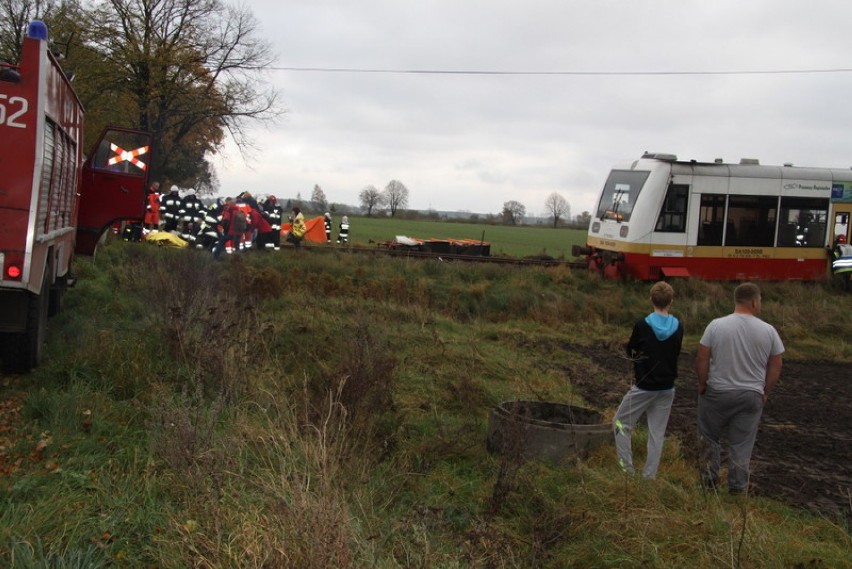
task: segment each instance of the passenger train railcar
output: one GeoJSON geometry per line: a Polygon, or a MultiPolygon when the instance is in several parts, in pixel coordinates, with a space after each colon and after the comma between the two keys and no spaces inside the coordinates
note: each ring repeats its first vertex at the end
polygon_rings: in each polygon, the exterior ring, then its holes
{"type": "Polygon", "coordinates": [[[745,159],[739,163],[680,161],[672,154],[645,153],[641,159],[618,166],[609,173],[590,223],[586,247],[575,249],[575,256],[584,255],[591,268],[602,271],[608,277],[653,280],[669,277],[698,277],[714,280],[815,280],[827,278],[829,271],[829,249],[840,236],[849,243],[852,206],[852,169],[834,169],[760,165],[757,160],[745,159]]]}

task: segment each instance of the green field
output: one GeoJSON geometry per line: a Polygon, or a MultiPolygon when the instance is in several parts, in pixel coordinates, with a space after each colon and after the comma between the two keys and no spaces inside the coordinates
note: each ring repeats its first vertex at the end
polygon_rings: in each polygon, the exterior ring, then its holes
{"type": "MultiPolygon", "coordinates": [[[[585,245],[586,231],[568,228],[555,228],[544,226],[515,226],[423,220],[413,220],[390,218],[360,217],[349,216],[350,222],[350,240],[353,245],[367,246],[372,242],[380,243],[394,240],[397,235],[421,239],[465,239],[482,240],[491,244],[491,254],[495,256],[523,257],[545,255],[561,259],[572,259],[571,249],[573,245],[585,245]]],[[[335,216],[333,237],[336,239],[339,216],[335,216]]]]}
{"type": "MultiPolygon", "coordinates": [[[[233,255],[214,262],[209,252],[111,240],[98,252],[97,263],[80,258],[74,268],[79,278],[62,312],[50,320],[44,363],[27,376],[0,376],[0,567],[41,568],[402,568],[495,569],[758,567],[851,568],[852,537],[847,520],[816,516],[760,496],[737,497],[701,490],[688,440],[668,435],[661,474],[651,481],[622,474],[610,443],[583,458],[559,464],[487,452],[489,412],[503,401],[552,401],[589,406],[582,394],[631,377],[617,365],[634,319],[648,310],[648,283],[609,281],[561,266],[442,262],[356,253],[341,247],[233,255]]],[[[852,362],[852,297],[833,283],[762,283],[765,318],[783,333],[787,359],[852,362]]],[[[676,280],[677,312],[685,328],[685,351],[694,351],[707,321],[730,311],[732,285],[694,280],[676,280]]],[[[508,234],[516,242],[544,235],[571,236],[572,231],[381,220],[354,219],[353,228],[428,237],[473,230],[508,234]]],[[[647,435],[639,428],[634,449],[642,454],[647,435]]],[[[614,407],[596,408],[608,419],[614,407]]]]}

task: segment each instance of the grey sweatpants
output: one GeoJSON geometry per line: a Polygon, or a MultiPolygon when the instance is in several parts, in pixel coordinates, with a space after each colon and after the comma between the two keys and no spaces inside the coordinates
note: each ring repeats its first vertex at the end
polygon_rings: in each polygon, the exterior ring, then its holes
{"type": "Polygon", "coordinates": [[[674,389],[658,391],[648,391],[632,386],[622,401],[613,420],[613,425],[618,461],[623,470],[631,474],[634,472],[631,440],[632,430],[644,412],[647,417],[648,431],[647,454],[642,476],[649,478],[655,478],[658,469],[663,448],[665,434],[675,392],[674,389]]]}
{"type": "Polygon", "coordinates": [[[754,445],[763,408],[763,395],[753,390],[727,391],[714,391],[708,388],[705,394],[699,397],[698,426],[704,447],[702,451],[702,479],[707,483],[717,484],[719,480],[721,440],[722,433],[726,430],[729,444],[729,457],[728,488],[735,491],[744,491],[748,488],[750,458],[754,445]]]}

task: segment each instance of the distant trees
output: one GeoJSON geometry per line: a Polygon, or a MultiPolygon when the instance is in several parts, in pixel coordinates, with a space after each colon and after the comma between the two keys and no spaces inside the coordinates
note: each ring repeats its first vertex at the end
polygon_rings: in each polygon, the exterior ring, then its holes
{"type": "Polygon", "coordinates": [[[325,193],[318,184],[314,186],[311,196],[311,200],[320,210],[324,212],[328,211],[328,202],[325,193]]]}
{"type": "Polygon", "coordinates": [[[503,207],[502,216],[503,222],[506,224],[516,225],[520,222],[522,222],[526,214],[526,207],[518,201],[512,200],[504,203],[503,207]]]}
{"type": "Polygon", "coordinates": [[[384,206],[383,195],[374,185],[368,185],[362,189],[359,195],[361,209],[366,210],[367,216],[372,216],[373,210],[384,206]]]}
{"type": "Polygon", "coordinates": [[[397,211],[408,206],[409,191],[404,184],[397,180],[391,180],[385,188],[383,197],[384,203],[390,211],[392,217],[396,215],[397,211]]]}
{"type": "Polygon", "coordinates": [[[584,211],[575,217],[575,224],[582,227],[588,227],[591,220],[591,215],[589,211],[584,211]]]}
{"type": "Polygon", "coordinates": [[[552,219],[554,229],[558,226],[560,219],[566,218],[570,221],[570,206],[563,196],[555,192],[546,197],[545,206],[548,218],[552,219]]]}

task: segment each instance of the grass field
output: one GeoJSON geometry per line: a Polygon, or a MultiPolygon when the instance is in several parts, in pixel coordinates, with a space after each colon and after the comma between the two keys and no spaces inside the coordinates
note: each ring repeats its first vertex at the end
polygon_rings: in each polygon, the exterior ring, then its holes
{"type": "MultiPolygon", "coordinates": [[[[585,245],[586,231],[567,228],[555,228],[544,226],[515,226],[404,219],[349,216],[350,222],[350,240],[354,245],[369,246],[370,241],[377,242],[391,241],[398,235],[422,239],[465,239],[482,240],[491,243],[491,254],[495,256],[523,257],[545,255],[560,259],[573,259],[571,252],[572,245],[585,245]]],[[[339,216],[335,216],[333,240],[336,239],[339,216]]]]}
{"type": "MultiPolygon", "coordinates": [[[[566,466],[490,455],[484,445],[489,411],[502,401],[519,399],[584,403],[575,384],[600,382],[609,372],[582,353],[590,345],[617,359],[635,316],[648,310],[647,283],[616,283],[566,268],[457,263],[309,250],[235,255],[215,263],[208,252],[111,241],[94,262],[79,260],[77,286],[68,294],[66,309],[50,322],[46,361],[28,377],[2,377],[0,400],[0,567],[260,568],[513,568],[852,567],[849,526],[760,498],[737,499],[702,492],[676,437],[668,439],[659,479],[649,482],[620,474],[611,445],[566,466]]],[[[852,337],[851,296],[817,284],[779,283],[764,287],[765,317],[782,328],[790,355],[852,362],[852,346],[836,339],[852,337]]],[[[677,306],[691,351],[708,320],[730,311],[731,285],[694,280],[677,282],[677,306]]],[[[571,236],[571,231],[354,219],[353,234],[476,237],[467,231],[506,232],[508,242],[521,243],[532,235],[571,236]]]]}

